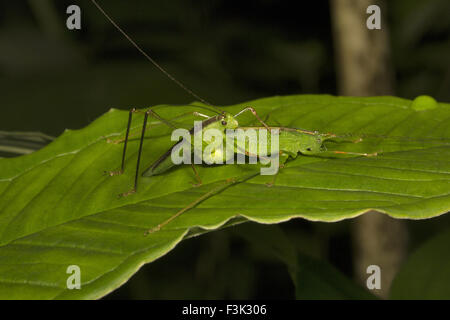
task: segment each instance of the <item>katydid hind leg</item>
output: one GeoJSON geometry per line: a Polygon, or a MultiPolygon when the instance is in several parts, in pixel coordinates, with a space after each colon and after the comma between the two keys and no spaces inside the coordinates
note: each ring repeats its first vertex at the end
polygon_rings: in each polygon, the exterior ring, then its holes
{"type": "Polygon", "coordinates": [[[216,194],[227,187],[229,185],[236,182],[237,181],[233,178],[229,179],[227,179],[224,183],[214,188],[192,202],[187,205],[187,206],[180,210],[176,213],[163,222],[145,232],[144,235],[147,235],[161,230],[161,228],[168,224],[182,214],[187,211],[193,208],[205,200],[216,194]]]}
{"type": "MultiPolygon", "coordinates": [[[[337,150],[327,150],[323,145],[321,146],[325,149],[319,153],[323,153],[336,154],[351,155],[355,156],[372,157],[377,156],[380,152],[365,153],[357,152],[353,152],[337,150]]],[[[356,139],[352,137],[340,136],[331,133],[327,133],[330,137],[326,138],[326,140],[331,139],[331,140],[347,142],[355,144],[359,143],[363,141],[363,137],[357,137],[356,139]]]]}
{"type": "Polygon", "coordinates": [[[352,143],[356,144],[362,142],[363,140],[363,138],[361,137],[356,137],[358,138],[342,136],[335,135],[337,136],[333,137],[333,140],[336,140],[344,142],[352,143]]]}
{"type": "Polygon", "coordinates": [[[331,151],[327,151],[336,154],[342,154],[351,155],[367,157],[374,157],[378,155],[378,152],[370,153],[366,153],[350,152],[344,151],[335,150],[331,151]]]}
{"type": "Polygon", "coordinates": [[[184,213],[195,207],[202,202],[216,195],[230,186],[239,183],[244,182],[260,174],[258,173],[252,174],[241,179],[237,178],[229,178],[223,183],[217,186],[201,196],[190,203],[185,207],[174,214],[163,222],[152,228],[148,230],[144,233],[145,236],[150,234],[161,230],[165,226],[184,213]]]}

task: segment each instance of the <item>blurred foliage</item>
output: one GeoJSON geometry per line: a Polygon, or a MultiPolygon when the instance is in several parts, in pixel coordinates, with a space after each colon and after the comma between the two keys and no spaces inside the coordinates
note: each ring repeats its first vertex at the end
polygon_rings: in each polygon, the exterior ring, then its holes
{"type": "MultiPolygon", "coordinates": [[[[333,45],[328,1],[311,2],[302,10],[293,10],[288,3],[274,0],[234,2],[222,0],[202,1],[99,0],[100,4],[160,63],[195,92],[215,104],[229,104],[275,94],[314,93],[336,93],[333,45]]],[[[0,86],[1,98],[0,131],[37,131],[56,136],[66,128],[81,128],[112,107],[124,109],[149,106],[161,103],[185,103],[193,100],[147,62],[100,14],[88,0],[73,1],[59,0],[21,0],[17,1],[0,1],[0,86]],[[65,26],[66,7],[74,3],[80,5],[82,12],[82,31],[68,31],[65,26]]],[[[136,298],[293,298],[294,289],[285,266],[276,260],[263,259],[253,253],[252,245],[235,236],[233,232],[224,230],[184,242],[166,257],[144,268],[128,283],[109,297],[136,298]]],[[[448,0],[397,0],[386,3],[397,96],[408,98],[428,94],[443,102],[450,101],[450,21],[447,16],[450,8],[448,0]]],[[[351,249],[348,221],[330,224],[295,221],[281,225],[299,251],[326,258],[347,275],[352,276],[351,249]]],[[[443,216],[429,221],[410,221],[411,249],[450,223],[449,217],[443,216]]]]}
{"type": "Polygon", "coordinates": [[[450,285],[449,287],[450,277],[449,269],[450,263],[450,252],[447,247],[450,241],[450,230],[448,229],[440,233],[425,243],[413,252],[398,274],[392,286],[391,295],[392,299],[450,299],[450,285]]]}
{"type": "Polygon", "coordinates": [[[450,2],[445,0],[434,0],[430,1],[416,0],[411,1],[401,0],[389,2],[390,16],[389,22],[391,30],[391,50],[395,66],[395,72],[397,76],[397,86],[396,95],[404,97],[412,97],[427,93],[441,101],[450,101],[450,20],[447,15],[450,10],[450,2]]]}

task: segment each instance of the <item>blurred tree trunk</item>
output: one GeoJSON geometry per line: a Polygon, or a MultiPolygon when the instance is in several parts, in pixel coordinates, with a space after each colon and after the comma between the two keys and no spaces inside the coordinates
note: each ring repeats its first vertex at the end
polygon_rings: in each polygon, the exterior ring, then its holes
{"type": "MultiPolygon", "coordinates": [[[[384,19],[387,12],[383,2],[371,0],[330,0],[336,58],[339,95],[359,96],[390,95],[394,92],[389,53],[389,40],[387,27],[384,19]],[[381,29],[369,30],[366,25],[366,20],[371,15],[366,13],[367,7],[374,4],[381,8],[381,29]]],[[[356,276],[365,286],[368,275],[365,271],[369,265],[378,265],[381,269],[381,289],[372,291],[381,297],[387,298],[392,280],[405,256],[407,245],[407,230],[403,221],[390,218],[386,215],[372,211],[361,216],[354,220],[352,227],[354,252],[354,267],[356,276]]]]}

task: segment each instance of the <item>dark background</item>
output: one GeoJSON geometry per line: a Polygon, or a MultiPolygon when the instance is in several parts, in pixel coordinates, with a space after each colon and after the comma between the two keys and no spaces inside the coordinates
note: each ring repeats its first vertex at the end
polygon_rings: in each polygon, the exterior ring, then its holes
{"type": "MultiPolygon", "coordinates": [[[[336,65],[329,1],[292,2],[271,0],[251,1],[164,1],[132,0],[126,1],[98,0],[104,9],[158,62],[195,92],[213,104],[225,105],[272,95],[315,93],[337,94],[336,65]]],[[[23,0],[9,1],[1,0],[0,8],[0,131],[37,131],[57,136],[66,128],[75,129],[83,127],[112,107],[123,109],[147,107],[158,104],[187,103],[194,100],[143,58],[114,28],[89,1],[23,0]],[[82,31],[68,31],[65,25],[66,9],[69,4],[78,4],[82,11],[82,31]]],[[[284,265],[263,254],[239,236],[239,226],[182,242],[177,248],[156,262],[146,266],[125,285],[107,298],[294,298],[294,288],[284,265]]],[[[395,95],[406,98],[427,94],[442,102],[450,102],[450,2],[446,0],[397,0],[387,2],[381,13],[389,26],[393,71],[395,78],[395,95]]],[[[351,245],[348,230],[352,221],[329,224],[297,220],[281,225],[299,251],[327,259],[349,276],[353,275],[351,245]]],[[[412,235],[411,248],[430,236],[439,225],[448,224],[449,218],[441,217],[430,221],[408,222],[412,235]]]]}
{"type": "MultiPolygon", "coordinates": [[[[312,1],[297,7],[288,1],[200,1],[98,0],[124,29],[162,65],[195,92],[213,104],[225,105],[277,94],[322,93],[337,94],[334,50],[328,1],[312,1]]],[[[112,107],[127,109],[134,106],[145,107],[163,103],[186,103],[194,100],[169,80],[133,48],[98,11],[90,1],[34,0],[2,1],[0,3],[0,80],[1,106],[0,129],[11,131],[38,131],[57,136],[66,128],[81,128],[112,107]],[[66,9],[69,4],[78,4],[82,11],[82,31],[70,31],[65,27],[66,9]]],[[[412,98],[425,93],[443,102],[450,102],[450,18],[450,3],[446,0],[416,1],[390,0],[382,14],[389,24],[391,48],[395,79],[395,94],[401,97],[412,98]]]]}

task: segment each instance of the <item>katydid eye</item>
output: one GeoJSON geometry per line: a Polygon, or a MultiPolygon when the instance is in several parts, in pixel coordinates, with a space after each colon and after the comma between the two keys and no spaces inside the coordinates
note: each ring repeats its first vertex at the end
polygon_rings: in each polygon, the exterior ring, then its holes
{"type": "Polygon", "coordinates": [[[309,151],[313,150],[310,148],[305,149],[308,151],[309,151]]]}
{"type": "Polygon", "coordinates": [[[227,125],[227,122],[223,120],[221,123],[223,126],[227,125]]]}

